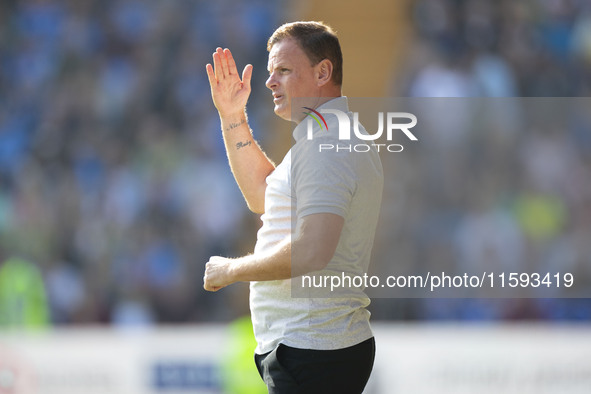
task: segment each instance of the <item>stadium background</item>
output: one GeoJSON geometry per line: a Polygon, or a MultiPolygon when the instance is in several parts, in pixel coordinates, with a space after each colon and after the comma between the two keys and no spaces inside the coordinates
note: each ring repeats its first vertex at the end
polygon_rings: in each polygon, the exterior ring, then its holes
{"type": "MultiPolygon", "coordinates": [[[[200,330],[204,327],[222,327],[247,313],[247,286],[241,283],[214,294],[201,290],[204,265],[210,255],[236,256],[252,251],[260,219],[248,212],[228,168],[205,72],[215,46],[231,47],[240,70],[247,63],[254,64],[253,91],[247,108],[256,139],[276,162],[288,150],[291,125],[275,118],[270,97],[266,87],[266,39],[279,24],[300,19],[325,21],[336,29],[342,41],[345,61],[344,95],[355,97],[407,96],[412,97],[586,97],[591,91],[591,3],[584,0],[397,0],[302,2],[233,1],[47,0],[3,1],[0,5],[0,262],[18,257],[41,276],[46,295],[47,318],[32,319],[28,326],[47,325],[55,332],[111,331],[119,328],[200,330]]],[[[591,130],[588,125],[532,138],[526,131],[508,136],[509,145],[517,147],[507,156],[500,156],[489,139],[471,139],[454,149],[477,152],[476,165],[497,173],[506,195],[514,197],[510,228],[495,228],[494,215],[477,216],[464,202],[478,199],[478,183],[466,182],[461,190],[448,191],[464,197],[445,210],[409,211],[404,224],[413,230],[395,240],[408,250],[409,259],[445,257],[451,261],[486,252],[465,247],[483,244],[472,238],[515,231],[526,259],[553,258],[591,277],[591,130]],[[485,233],[464,231],[464,237],[447,237],[473,218],[485,233]],[[509,171],[502,164],[515,164],[518,172],[509,171]]],[[[493,322],[500,326],[517,320],[531,328],[553,327],[552,322],[589,324],[591,305],[588,299],[526,299],[509,302],[462,300],[401,299],[374,301],[374,320],[393,332],[411,322],[493,322]]],[[[424,207],[439,206],[432,188],[413,186],[424,207]]],[[[415,179],[437,181],[435,166],[417,166],[410,175],[415,179]]],[[[457,160],[447,166],[462,181],[467,162],[457,160]]],[[[1,323],[23,333],[22,325],[5,317],[1,323]]],[[[7,289],[0,299],[3,308],[11,302],[7,289]]],[[[505,250],[503,238],[495,246],[505,250]]],[[[9,277],[0,283],[16,283],[9,277]]]]}

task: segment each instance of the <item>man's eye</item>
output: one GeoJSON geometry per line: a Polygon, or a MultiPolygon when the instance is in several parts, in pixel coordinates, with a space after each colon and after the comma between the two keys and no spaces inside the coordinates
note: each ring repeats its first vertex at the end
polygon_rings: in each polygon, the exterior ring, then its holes
{"type": "MultiPolygon", "coordinates": [[[[276,68],[278,69],[274,69],[280,74],[284,74],[290,71],[289,69],[285,68],[276,68]]],[[[273,71],[269,71],[269,75],[272,75],[273,73],[273,71]]]]}

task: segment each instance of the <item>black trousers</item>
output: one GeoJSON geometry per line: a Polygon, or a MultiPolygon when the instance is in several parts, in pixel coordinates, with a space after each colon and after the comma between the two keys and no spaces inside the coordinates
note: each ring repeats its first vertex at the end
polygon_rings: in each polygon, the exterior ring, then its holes
{"type": "Polygon", "coordinates": [[[375,341],[373,337],[361,343],[347,348],[335,350],[315,350],[294,348],[281,344],[272,351],[261,355],[255,354],[255,360],[259,373],[267,386],[269,394],[317,394],[361,394],[372,371],[375,355],[375,341]]]}

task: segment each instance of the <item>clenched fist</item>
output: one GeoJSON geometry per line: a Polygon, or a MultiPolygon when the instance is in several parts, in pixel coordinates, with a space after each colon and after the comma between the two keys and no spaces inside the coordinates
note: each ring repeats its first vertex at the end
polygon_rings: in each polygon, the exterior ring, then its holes
{"type": "Polygon", "coordinates": [[[206,266],[204,277],[204,289],[208,291],[216,291],[234,282],[231,278],[231,270],[232,260],[224,257],[216,256],[211,256],[206,266]]]}

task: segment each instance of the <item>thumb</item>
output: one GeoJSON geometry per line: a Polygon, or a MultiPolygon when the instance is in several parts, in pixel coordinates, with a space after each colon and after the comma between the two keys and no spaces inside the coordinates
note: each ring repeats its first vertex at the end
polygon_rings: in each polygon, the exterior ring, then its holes
{"type": "Polygon", "coordinates": [[[251,77],[252,77],[253,67],[251,64],[247,64],[244,69],[242,74],[242,78],[243,86],[248,88],[249,89],[250,89],[251,77]]]}

